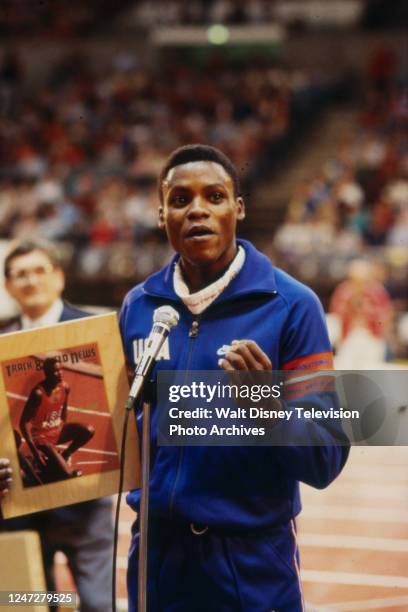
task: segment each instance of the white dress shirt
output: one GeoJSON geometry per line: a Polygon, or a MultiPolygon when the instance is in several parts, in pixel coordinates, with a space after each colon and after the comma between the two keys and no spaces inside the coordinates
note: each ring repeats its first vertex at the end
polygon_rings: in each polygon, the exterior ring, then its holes
{"type": "Polygon", "coordinates": [[[55,300],[49,309],[43,315],[36,319],[32,319],[26,315],[23,314],[21,317],[22,325],[23,330],[31,329],[41,327],[58,323],[62,313],[64,306],[63,302],[60,298],[55,300]]]}

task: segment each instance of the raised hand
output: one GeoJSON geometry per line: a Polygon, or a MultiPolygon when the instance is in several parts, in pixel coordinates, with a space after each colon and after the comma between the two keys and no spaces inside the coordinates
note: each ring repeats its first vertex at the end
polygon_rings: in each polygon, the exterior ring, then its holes
{"type": "Polygon", "coordinates": [[[238,370],[261,371],[268,371],[272,370],[272,364],[269,358],[262,350],[256,342],[252,340],[245,340],[234,340],[231,344],[231,350],[218,362],[219,366],[225,370],[238,370]]]}

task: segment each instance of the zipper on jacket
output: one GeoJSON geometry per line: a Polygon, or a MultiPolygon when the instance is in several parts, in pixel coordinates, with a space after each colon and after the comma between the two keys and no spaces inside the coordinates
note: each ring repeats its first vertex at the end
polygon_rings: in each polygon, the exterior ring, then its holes
{"type": "MultiPolygon", "coordinates": [[[[188,334],[190,340],[188,353],[186,363],[185,370],[188,371],[190,364],[193,350],[194,346],[194,342],[198,335],[201,315],[199,315],[195,317],[194,316],[188,334]]],[[[170,498],[169,508],[169,512],[170,518],[172,517],[177,486],[180,475],[183,456],[184,454],[184,447],[181,447],[178,462],[177,469],[172,491],[170,498]]]]}
{"type": "MultiPolygon", "coordinates": [[[[198,318],[193,319],[189,332],[189,338],[195,338],[198,336],[199,330],[200,321],[200,317],[196,317],[198,318]]],[[[190,354],[189,356],[188,360],[189,362],[190,354]]]]}

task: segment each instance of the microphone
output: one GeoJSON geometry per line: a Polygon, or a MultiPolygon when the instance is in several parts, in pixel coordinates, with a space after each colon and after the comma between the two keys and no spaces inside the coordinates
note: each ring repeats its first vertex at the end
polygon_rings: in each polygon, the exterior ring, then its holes
{"type": "Polygon", "coordinates": [[[164,305],[155,310],[153,316],[153,326],[148,338],[146,347],[140,359],[137,364],[134,377],[126,404],[126,409],[130,410],[141,391],[145,381],[149,375],[156,361],[162,347],[172,328],[178,324],[179,318],[179,314],[175,309],[168,305],[164,305]]]}

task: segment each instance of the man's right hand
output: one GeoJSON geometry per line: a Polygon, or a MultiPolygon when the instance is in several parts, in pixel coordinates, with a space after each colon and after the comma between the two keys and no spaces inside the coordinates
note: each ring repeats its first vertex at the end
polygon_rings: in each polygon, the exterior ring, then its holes
{"type": "Polygon", "coordinates": [[[0,502],[4,498],[7,493],[12,482],[12,470],[10,466],[10,461],[5,458],[0,458],[0,502]]]}

